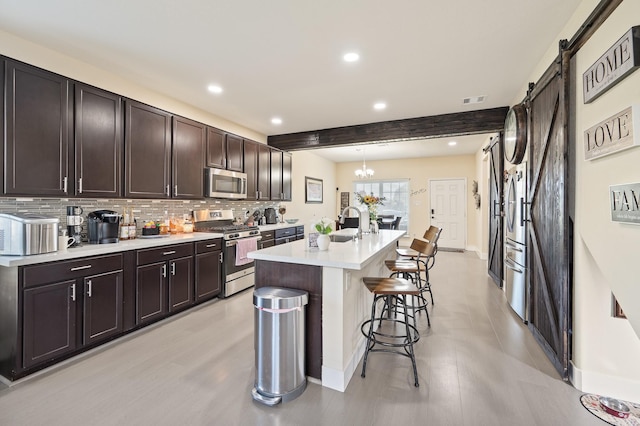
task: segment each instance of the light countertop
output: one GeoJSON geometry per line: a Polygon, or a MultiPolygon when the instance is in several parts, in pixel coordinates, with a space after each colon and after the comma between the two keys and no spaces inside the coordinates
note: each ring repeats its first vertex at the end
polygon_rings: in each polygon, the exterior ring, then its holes
{"type": "MultiPolygon", "coordinates": [[[[300,240],[255,251],[248,254],[249,258],[260,260],[307,265],[359,270],[366,266],[375,256],[380,251],[394,244],[404,235],[406,231],[390,230],[380,230],[378,234],[363,234],[363,238],[359,240],[343,242],[331,242],[328,251],[321,251],[316,248],[308,248],[308,239],[300,240]]],[[[354,228],[334,232],[339,235],[348,232],[355,232],[354,228]]]]}
{"type": "Polygon", "coordinates": [[[116,243],[108,244],[92,244],[84,243],[80,246],[46,254],[26,256],[0,256],[0,266],[9,267],[28,265],[55,261],[66,260],[84,257],[116,253],[125,251],[157,247],[166,245],[207,240],[217,238],[221,238],[224,234],[218,233],[195,232],[191,233],[170,235],[166,237],[144,238],[139,237],[133,240],[127,240],[116,243]]]}
{"type": "Polygon", "coordinates": [[[269,231],[271,230],[289,228],[293,227],[304,226],[304,222],[299,221],[298,222],[294,224],[282,223],[263,225],[259,225],[259,229],[261,232],[265,231],[269,231]]]}

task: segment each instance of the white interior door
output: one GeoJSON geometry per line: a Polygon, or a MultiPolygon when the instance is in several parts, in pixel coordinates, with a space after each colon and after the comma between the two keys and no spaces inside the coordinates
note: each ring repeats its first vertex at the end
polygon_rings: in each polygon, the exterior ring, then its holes
{"type": "Polygon", "coordinates": [[[466,242],[466,179],[447,179],[445,180],[429,180],[430,193],[431,225],[437,226],[443,228],[438,243],[439,247],[458,249],[464,249],[466,242]]]}

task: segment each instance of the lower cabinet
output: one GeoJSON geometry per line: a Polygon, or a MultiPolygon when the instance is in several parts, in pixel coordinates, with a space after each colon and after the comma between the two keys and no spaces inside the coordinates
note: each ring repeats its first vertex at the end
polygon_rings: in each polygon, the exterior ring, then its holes
{"type": "Polygon", "coordinates": [[[268,231],[265,231],[261,232],[261,239],[258,241],[259,249],[261,249],[274,246],[275,244],[275,232],[272,230],[268,231]]]}
{"type": "Polygon", "coordinates": [[[21,369],[26,369],[43,364],[85,347],[122,333],[122,295],[123,287],[122,254],[115,254],[33,266],[22,267],[22,343],[23,341],[21,369]]]}
{"type": "Polygon", "coordinates": [[[197,303],[214,297],[220,294],[222,289],[222,265],[223,261],[222,248],[222,239],[216,239],[214,240],[197,242],[195,246],[195,302],[197,303]]]}
{"type": "Polygon", "coordinates": [[[139,325],[153,322],[164,317],[170,313],[186,308],[194,303],[193,292],[193,243],[185,243],[137,251],[136,284],[136,323],[139,325]]]}
{"type": "Polygon", "coordinates": [[[296,240],[296,227],[291,227],[289,228],[275,229],[275,245],[285,244],[296,240]]]}

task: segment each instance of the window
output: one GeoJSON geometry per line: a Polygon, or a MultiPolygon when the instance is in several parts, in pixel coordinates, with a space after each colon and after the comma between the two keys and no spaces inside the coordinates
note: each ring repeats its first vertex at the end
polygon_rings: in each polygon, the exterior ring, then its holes
{"type": "Polygon", "coordinates": [[[409,203],[410,183],[408,179],[397,179],[395,180],[381,180],[377,181],[373,180],[361,181],[354,182],[354,192],[359,192],[363,191],[367,194],[385,198],[384,205],[378,207],[378,215],[392,215],[402,217],[399,228],[406,231],[408,229],[409,217],[409,203]]]}

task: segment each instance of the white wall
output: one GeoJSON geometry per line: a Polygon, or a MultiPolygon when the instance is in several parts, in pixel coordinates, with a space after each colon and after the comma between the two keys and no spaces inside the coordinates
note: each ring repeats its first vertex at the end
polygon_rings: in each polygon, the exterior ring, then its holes
{"type": "MultiPolygon", "coordinates": [[[[639,24],[640,4],[637,0],[624,0],[612,15],[576,55],[574,71],[577,77],[575,130],[576,140],[569,142],[575,153],[576,207],[574,230],[573,349],[573,383],[580,390],[640,402],[640,263],[638,259],[640,244],[640,227],[610,222],[608,185],[640,181],[640,147],[588,162],[584,160],[583,137],[584,130],[635,103],[640,103],[640,71],[636,71],[591,104],[583,105],[581,79],[582,73],[591,65],[631,27],[639,24]],[[611,297],[612,291],[630,320],[612,318],[611,297]]],[[[570,39],[600,1],[584,0],[557,39],[570,39]]],[[[558,53],[558,43],[553,43],[527,81],[523,83],[521,94],[513,100],[514,104],[520,102],[525,95],[528,81],[536,82],[558,53]]]]}

